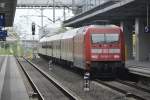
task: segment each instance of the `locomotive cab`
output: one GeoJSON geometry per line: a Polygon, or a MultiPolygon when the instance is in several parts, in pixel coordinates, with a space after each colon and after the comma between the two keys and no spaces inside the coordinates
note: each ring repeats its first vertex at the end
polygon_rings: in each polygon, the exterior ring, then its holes
{"type": "Polygon", "coordinates": [[[119,37],[119,33],[102,33],[98,34],[92,33],[91,36],[91,60],[94,61],[114,61],[119,60],[117,61],[121,60],[121,52],[119,42],[120,44],[119,40],[120,42],[119,37]]]}
{"type": "Polygon", "coordinates": [[[94,75],[99,76],[116,76],[118,70],[122,67],[124,67],[124,43],[121,29],[119,27],[117,28],[111,28],[93,29],[89,32],[90,40],[90,51],[91,69],[93,73],[94,71],[94,75]],[[100,75],[97,75],[98,74],[100,75]]]}

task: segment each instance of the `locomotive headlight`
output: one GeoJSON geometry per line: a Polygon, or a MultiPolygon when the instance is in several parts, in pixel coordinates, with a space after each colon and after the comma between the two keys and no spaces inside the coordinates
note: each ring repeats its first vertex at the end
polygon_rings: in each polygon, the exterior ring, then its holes
{"type": "Polygon", "coordinates": [[[120,49],[109,49],[109,53],[120,53],[120,49]]]}
{"type": "Polygon", "coordinates": [[[93,49],[92,48],[91,53],[102,53],[102,49],[93,49]]]}
{"type": "Polygon", "coordinates": [[[93,55],[91,56],[93,59],[97,59],[98,57],[98,55],[93,55]]]}
{"type": "Polygon", "coordinates": [[[120,57],[120,55],[114,55],[115,60],[116,59],[119,59],[120,57]]]}

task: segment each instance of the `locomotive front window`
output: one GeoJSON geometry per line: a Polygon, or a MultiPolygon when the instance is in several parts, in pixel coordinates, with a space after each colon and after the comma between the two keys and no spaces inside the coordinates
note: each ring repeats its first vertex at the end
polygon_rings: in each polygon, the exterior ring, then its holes
{"type": "Polygon", "coordinates": [[[92,34],[92,43],[104,43],[105,41],[105,39],[104,36],[105,38],[104,34],[92,34]]]}
{"type": "Polygon", "coordinates": [[[106,33],[104,34],[92,34],[91,37],[92,43],[115,43],[119,41],[119,34],[115,33],[107,33],[109,34],[106,33]]]}
{"type": "Polygon", "coordinates": [[[114,34],[116,33],[112,34],[105,34],[105,37],[106,43],[115,43],[119,41],[119,34],[114,34]]]}

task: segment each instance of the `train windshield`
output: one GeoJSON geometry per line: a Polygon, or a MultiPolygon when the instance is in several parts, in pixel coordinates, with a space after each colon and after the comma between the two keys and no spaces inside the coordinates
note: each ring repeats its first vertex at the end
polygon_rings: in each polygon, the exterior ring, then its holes
{"type": "Polygon", "coordinates": [[[117,43],[119,40],[119,34],[115,33],[113,33],[105,34],[107,33],[103,34],[94,34],[96,33],[92,34],[91,38],[92,42],[92,43],[96,44],[94,43],[117,43]]]}

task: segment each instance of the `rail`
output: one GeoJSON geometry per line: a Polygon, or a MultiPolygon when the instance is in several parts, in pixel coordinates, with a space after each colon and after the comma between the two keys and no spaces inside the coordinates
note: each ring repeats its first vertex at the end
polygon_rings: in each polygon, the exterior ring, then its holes
{"type": "Polygon", "coordinates": [[[38,99],[40,100],[44,100],[44,98],[40,92],[37,87],[34,83],[29,75],[25,70],[22,65],[19,61],[20,60],[16,57],[15,57],[20,66],[28,80],[30,84],[34,91],[34,93],[37,93],[38,95],[38,99]]]}
{"type": "MultiPolygon", "coordinates": [[[[98,83],[113,89],[114,90],[115,90],[126,95],[126,97],[132,97],[136,99],[144,100],[148,100],[148,99],[141,95],[135,94],[137,93],[129,92],[129,91],[125,89],[119,88],[119,86],[115,86],[112,84],[110,84],[106,82],[105,82],[97,79],[93,81],[97,82],[98,82],[98,83]]],[[[134,87],[130,85],[131,86],[129,87],[136,88],[134,87]]],[[[125,85],[130,86],[126,84],[125,84],[122,85],[125,85]]],[[[117,82],[117,81],[116,80],[116,82],[117,82]]],[[[119,81],[119,83],[120,83],[120,82],[119,81]]],[[[121,82],[121,84],[122,84],[122,83],[121,82]]],[[[145,92],[145,91],[144,90],[144,92],[145,92]]]]}
{"type": "Polygon", "coordinates": [[[142,91],[150,93],[150,89],[147,89],[133,84],[125,81],[119,80],[116,81],[119,82],[119,83],[127,85],[133,87],[142,91]]]}
{"type": "Polygon", "coordinates": [[[55,79],[49,75],[41,69],[39,68],[34,64],[25,58],[23,56],[24,59],[36,69],[47,79],[55,86],[61,91],[62,91],[62,93],[68,97],[69,98],[71,99],[69,100],[82,100],[82,99],[70,90],[65,87],[62,85],[55,79]]]}

